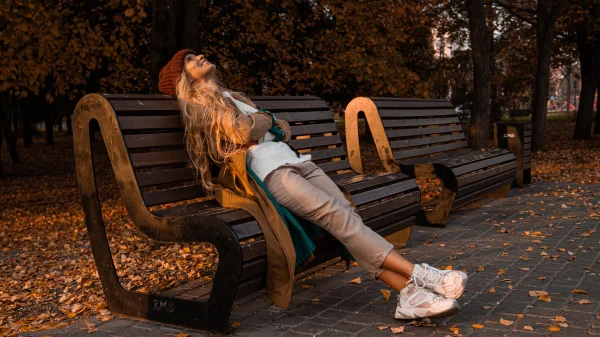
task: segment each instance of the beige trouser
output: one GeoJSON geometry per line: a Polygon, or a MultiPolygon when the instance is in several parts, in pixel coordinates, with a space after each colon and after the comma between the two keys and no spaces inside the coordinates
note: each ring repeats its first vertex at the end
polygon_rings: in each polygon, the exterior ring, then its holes
{"type": "Polygon", "coordinates": [[[383,262],[394,246],[365,225],[350,203],[331,179],[316,165],[311,160],[303,163],[284,165],[271,172],[265,179],[265,185],[276,201],[296,215],[310,221],[326,230],[342,243],[343,243],[356,260],[373,278],[377,279],[384,270],[380,268],[383,262]]]}

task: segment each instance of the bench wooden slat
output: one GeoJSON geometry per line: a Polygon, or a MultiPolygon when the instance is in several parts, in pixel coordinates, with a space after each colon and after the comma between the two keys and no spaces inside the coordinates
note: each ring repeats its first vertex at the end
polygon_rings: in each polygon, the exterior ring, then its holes
{"type": "MultiPolygon", "coordinates": [[[[389,184],[407,180],[413,180],[406,175],[402,173],[398,173],[394,172],[394,173],[378,175],[368,176],[360,181],[344,184],[340,184],[351,194],[360,193],[367,190],[381,186],[389,185],[389,184]]],[[[399,190],[398,192],[404,192],[399,190]]]]}
{"type": "Polygon", "coordinates": [[[310,138],[290,140],[289,144],[298,150],[306,149],[310,148],[326,146],[341,145],[342,143],[341,137],[337,135],[332,136],[316,137],[310,138]]]}
{"type": "Polygon", "coordinates": [[[438,101],[426,100],[413,100],[407,101],[387,100],[383,100],[373,99],[376,106],[380,111],[389,108],[450,108],[454,108],[452,104],[448,101],[442,100],[438,101]]]}
{"type": "Polygon", "coordinates": [[[117,100],[130,100],[134,99],[153,100],[176,100],[175,96],[160,94],[113,94],[103,93],[102,96],[106,98],[110,102],[117,100]]]}
{"type": "Polygon", "coordinates": [[[274,113],[276,118],[283,119],[291,123],[296,122],[331,121],[332,117],[331,113],[328,109],[327,111],[314,111],[292,112],[286,112],[274,113]]]}
{"type": "Polygon", "coordinates": [[[262,231],[260,227],[256,221],[252,218],[250,221],[230,226],[240,241],[247,240],[254,237],[261,235],[262,231]]]}
{"type": "Polygon", "coordinates": [[[146,206],[152,206],[175,202],[185,200],[203,197],[206,196],[204,190],[200,187],[196,185],[191,185],[187,186],[184,186],[154,191],[146,192],[143,193],[143,198],[145,202],[146,206]]]}
{"type": "Polygon", "coordinates": [[[156,152],[138,153],[130,154],[133,166],[136,168],[165,165],[172,164],[180,164],[187,163],[187,150],[175,150],[173,151],[162,151],[156,152]]]}
{"type": "Polygon", "coordinates": [[[259,240],[246,244],[242,246],[242,255],[244,261],[248,261],[259,257],[266,256],[266,242],[263,240],[259,240]]]}
{"type": "Polygon", "coordinates": [[[325,133],[338,133],[337,127],[335,123],[320,123],[318,124],[309,124],[295,125],[291,125],[292,134],[293,136],[306,135],[318,134],[325,133]]]}
{"type": "Polygon", "coordinates": [[[137,111],[179,111],[179,107],[176,100],[164,100],[156,99],[152,100],[144,99],[138,99],[136,100],[111,100],[110,102],[116,112],[123,111],[128,111],[132,110],[137,111]]]}
{"type": "Polygon", "coordinates": [[[341,157],[345,157],[346,156],[346,152],[344,148],[340,147],[335,147],[337,148],[330,148],[322,150],[316,150],[308,152],[311,156],[311,161],[316,161],[328,159],[341,157]]]}
{"type": "Polygon", "coordinates": [[[339,161],[335,161],[316,164],[327,174],[329,174],[336,171],[341,170],[351,170],[351,168],[348,161],[346,160],[341,160],[339,161]]]}
{"type": "Polygon", "coordinates": [[[413,119],[387,119],[382,120],[383,125],[385,128],[402,127],[425,126],[439,125],[452,124],[459,124],[459,119],[456,117],[449,117],[445,118],[435,118],[413,119]]]}
{"type": "Polygon", "coordinates": [[[416,203],[412,203],[408,207],[398,208],[388,213],[382,214],[375,218],[371,218],[365,221],[364,223],[373,230],[379,233],[381,229],[393,223],[396,223],[399,219],[403,219],[409,217],[419,211],[420,205],[416,203]]]}
{"type": "Polygon", "coordinates": [[[248,261],[243,264],[242,271],[240,276],[240,280],[245,280],[256,276],[261,275],[266,273],[266,256],[262,256],[252,260],[248,261]]]}
{"type": "Polygon", "coordinates": [[[153,147],[168,146],[180,146],[184,145],[184,132],[175,132],[173,133],[165,133],[143,134],[136,134],[124,135],[125,142],[128,149],[133,149],[153,147]]]}
{"type": "Polygon", "coordinates": [[[517,170],[511,170],[502,173],[498,175],[485,180],[480,181],[466,186],[458,191],[456,198],[459,198],[466,195],[481,191],[489,191],[494,189],[497,187],[493,187],[498,183],[507,180],[507,179],[512,181],[517,170]]]}
{"type": "Polygon", "coordinates": [[[507,153],[497,157],[490,158],[465,165],[452,169],[453,172],[457,177],[461,175],[491,166],[500,164],[502,163],[514,161],[514,155],[511,153],[507,153]]]}
{"type": "Polygon", "coordinates": [[[430,145],[452,141],[465,139],[465,135],[461,133],[459,134],[455,134],[440,136],[436,136],[419,138],[415,138],[392,141],[390,143],[391,148],[395,149],[411,147],[426,145],[430,145]]]}
{"type": "Polygon", "coordinates": [[[278,110],[294,111],[292,110],[321,110],[321,109],[329,111],[329,107],[324,101],[315,99],[313,100],[308,99],[306,100],[281,100],[255,101],[253,102],[261,108],[269,110],[276,114],[278,110]]]}
{"type": "Polygon", "coordinates": [[[447,109],[429,109],[425,110],[409,109],[404,110],[394,109],[384,109],[380,110],[380,117],[385,118],[399,118],[418,117],[441,116],[455,116],[458,114],[454,109],[451,108],[447,109]]]}
{"type": "Polygon", "coordinates": [[[187,204],[160,209],[156,209],[151,212],[160,217],[171,217],[184,216],[190,214],[205,214],[209,213],[211,214],[221,212],[228,212],[232,210],[226,209],[221,207],[214,198],[209,200],[202,201],[200,202],[187,204]]]}
{"type": "Polygon", "coordinates": [[[444,156],[440,156],[435,159],[439,162],[450,168],[454,168],[460,166],[472,163],[477,161],[484,160],[506,154],[509,151],[501,149],[494,149],[486,151],[478,151],[467,148],[460,153],[456,152],[449,152],[444,154],[444,156]]]}
{"type": "Polygon", "coordinates": [[[507,171],[516,170],[517,166],[517,161],[510,161],[510,162],[497,166],[498,167],[489,168],[481,172],[476,173],[468,175],[464,175],[457,178],[457,183],[459,187],[465,186],[478,181],[487,179],[507,171]]]}
{"type": "Polygon", "coordinates": [[[379,199],[392,196],[398,193],[396,191],[404,191],[414,187],[415,181],[409,180],[392,184],[367,191],[363,193],[357,194],[353,194],[352,198],[356,206],[359,206],[373,201],[379,199]]]}
{"type": "MultiPolygon", "coordinates": [[[[181,168],[176,168],[172,169],[158,170],[143,172],[137,172],[136,175],[137,180],[140,187],[144,187],[158,185],[162,184],[182,182],[195,180],[194,168],[186,167],[181,168]]],[[[199,180],[197,184],[200,184],[199,180]]]]}
{"type": "Polygon", "coordinates": [[[162,116],[119,116],[118,119],[121,130],[125,131],[140,130],[173,129],[181,129],[184,127],[182,123],[181,119],[179,115],[166,115],[162,116]]]}
{"type": "Polygon", "coordinates": [[[420,202],[420,191],[417,190],[412,192],[395,197],[381,202],[376,204],[363,207],[359,208],[357,212],[361,217],[365,221],[372,218],[379,216],[382,214],[392,211],[395,209],[405,207],[411,204],[420,202]]]}
{"type": "Polygon", "coordinates": [[[398,151],[393,153],[394,157],[398,160],[400,160],[417,156],[425,155],[457,149],[463,148],[468,146],[465,140],[461,142],[458,142],[441,145],[422,148],[411,150],[398,151]]]}
{"type": "Polygon", "coordinates": [[[399,129],[395,129],[385,130],[387,135],[388,139],[391,139],[399,137],[404,137],[424,135],[435,134],[439,134],[455,132],[461,132],[462,134],[462,129],[461,125],[453,125],[451,126],[425,127],[421,128],[399,129]]]}

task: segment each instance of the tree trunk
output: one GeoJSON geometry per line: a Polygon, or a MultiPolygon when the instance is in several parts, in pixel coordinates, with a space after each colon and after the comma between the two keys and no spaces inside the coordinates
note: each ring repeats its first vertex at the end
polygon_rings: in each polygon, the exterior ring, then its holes
{"type": "Polygon", "coordinates": [[[492,37],[488,30],[484,8],[483,0],[466,0],[469,22],[470,39],[472,51],[474,84],[472,113],[469,131],[472,149],[480,149],[486,147],[490,116],[491,78],[491,70],[490,66],[491,56],[491,41],[492,37]]]}
{"type": "Polygon", "coordinates": [[[572,91],[571,82],[572,68],[570,65],[567,70],[567,97],[566,101],[567,107],[567,114],[571,115],[570,114],[570,110],[572,91]]]}
{"type": "Polygon", "coordinates": [[[600,78],[597,84],[597,90],[596,109],[596,119],[594,131],[594,134],[600,134],[600,78]]]}
{"type": "Polygon", "coordinates": [[[2,101],[0,105],[0,124],[1,122],[0,129],[3,129],[0,133],[0,139],[3,133],[11,158],[13,164],[18,164],[20,161],[17,150],[17,146],[16,137],[12,130],[11,123],[9,116],[10,102],[7,91],[1,94],[1,99],[2,101]]]}
{"type": "Polygon", "coordinates": [[[152,10],[151,56],[151,88],[153,93],[159,93],[158,86],[158,76],[161,69],[170,59],[177,50],[176,19],[175,4],[175,0],[154,0],[152,10]]]}
{"type": "Polygon", "coordinates": [[[592,33],[587,29],[585,25],[581,24],[576,28],[578,50],[579,52],[581,71],[581,89],[575,129],[574,136],[575,139],[582,139],[591,138],[593,115],[593,108],[598,81],[600,77],[600,42],[588,39],[592,33]]]}
{"type": "Polygon", "coordinates": [[[31,118],[31,113],[32,105],[31,98],[27,98],[25,99],[19,100],[20,105],[21,109],[22,123],[22,127],[23,143],[25,148],[29,148],[32,147],[32,141],[31,118]]]}
{"type": "Polygon", "coordinates": [[[544,150],[546,146],[547,128],[547,104],[549,91],[550,69],[550,64],[555,27],[556,22],[564,5],[564,0],[538,0],[536,14],[537,19],[536,24],[536,35],[538,55],[538,59],[533,90],[532,111],[532,150],[537,151],[544,150]]]}
{"type": "Polygon", "coordinates": [[[184,4],[181,6],[183,10],[182,16],[181,16],[183,20],[177,20],[182,21],[181,36],[181,43],[178,49],[190,49],[198,51],[199,44],[198,27],[198,14],[199,0],[185,0],[184,4]]]}
{"type": "Polygon", "coordinates": [[[52,107],[48,107],[45,116],[45,126],[46,136],[45,134],[46,141],[46,145],[54,146],[53,131],[54,123],[55,119],[55,115],[54,108],[52,107]]]}

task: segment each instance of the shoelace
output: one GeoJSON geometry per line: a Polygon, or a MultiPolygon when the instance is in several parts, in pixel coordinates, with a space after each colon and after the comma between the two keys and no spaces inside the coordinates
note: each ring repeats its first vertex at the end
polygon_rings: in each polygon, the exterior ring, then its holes
{"type": "Polygon", "coordinates": [[[427,281],[435,283],[439,283],[441,276],[440,271],[436,270],[432,267],[426,264],[421,265],[424,270],[423,275],[419,276],[415,273],[409,278],[408,283],[413,283],[416,287],[420,288],[424,288],[427,281]]]}

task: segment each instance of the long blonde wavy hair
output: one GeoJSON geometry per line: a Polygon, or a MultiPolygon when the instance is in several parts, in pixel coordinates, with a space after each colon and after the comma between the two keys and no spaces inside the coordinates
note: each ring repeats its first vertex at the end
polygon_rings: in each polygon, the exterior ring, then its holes
{"type": "Polygon", "coordinates": [[[184,69],[177,82],[176,92],[185,127],[185,135],[188,154],[192,165],[196,172],[196,178],[200,178],[203,186],[209,193],[215,188],[211,178],[210,163],[212,162],[220,166],[229,158],[237,153],[246,150],[241,143],[242,137],[235,127],[236,116],[240,113],[232,101],[223,97],[222,92],[227,91],[235,98],[250,105],[256,107],[244,94],[227,90],[218,80],[216,85],[194,83],[184,69]]]}

